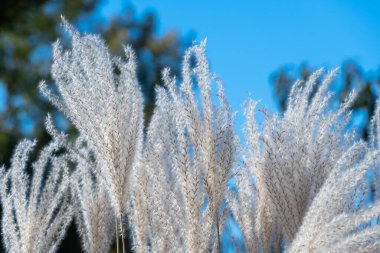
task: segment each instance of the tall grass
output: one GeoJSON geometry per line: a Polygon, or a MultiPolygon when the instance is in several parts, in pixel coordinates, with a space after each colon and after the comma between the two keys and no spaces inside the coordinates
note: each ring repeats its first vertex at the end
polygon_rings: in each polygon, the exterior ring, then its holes
{"type": "Polygon", "coordinates": [[[76,221],[84,252],[108,252],[114,239],[122,238],[122,247],[117,250],[125,252],[126,227],[130,230],[135,252],[225,252],[222,235],[226,236],[227,219],[239,224],[240,233],[227,235],[234,237],[235,252],[380,252],[380,205],[378,195],[373,203],[369,203],[367,176],[373,174],[375,189],[379,189],[379,141],[380,101],[372,122],[371,141],[367,143],[356,139],[354,131],[348,127],[351,119],[350,107],[356,95],[351,93],[339,108],[334,107],[334,98],[329,85],[339,70],[334,70],[324,75],[324,69],[316,71],[306,83],[296,82],[291,92],[287,109],[282,116],[262,110],[265,119],[261,125],[255,121],[257,102],[250,100],[244,106],[246,118],[243,141],[234,131],[234,116],[224,94],[222,82],[210,72],[205,53],[206,41],[187,50],[184,57],[182,75],[179,79],[171,75],[169,69],[162,70],[164,86],[156,88],[156,106],[150,124],[144,133],[143,101],[136,75],[136,62],[133,50],[126,46],[124,59],[112,56],[103,40],[98,35],[80,34],[63,19],[63,25],[73,40],[69,49],[62,49],[59,41],[53,44],[53,58],[52,75],[57,89],[52,89],[42,81],[39,88],[54,105],[58,107],[77,128],[80,134],[76,141],[68,141],[65,134],[57,131],[48,116],[46,126],[54,140],[43,149],[32,167],[33,173],[31,179],[25,171],[29,166],[28,157],[36,142],[22,141],[16,149],[10,167],[0,169],[1,202],[3,207],[2,238],[8,252],[56,252],[71,219],[76,221]],[[321,85],[316,87],[318,79],[322,79],[321,85]]]}

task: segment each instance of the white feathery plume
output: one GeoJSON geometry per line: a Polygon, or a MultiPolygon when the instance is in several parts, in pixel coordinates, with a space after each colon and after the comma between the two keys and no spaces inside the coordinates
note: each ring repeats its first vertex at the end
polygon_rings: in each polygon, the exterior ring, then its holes
{"type": "Polygon", "coordinates": [[[379,152],[369,152],[365,144],[360,142],[350,148],[337,162],[329,176],[312,203],[294,240],[287,251],[288,252],[376,252],[380,249],[379,241],[380,237],[380,225],[371,221],[380,214],[380,203],[378,202],[368,207],[363,207],[363,198],[366,194],[367,188],[366,176],[371,167],[374,157],[379,155],[379,152]]]}
{"type": "Polygon", "coordinates": [[[1,185],[1,200],[3,209],[2,228],[3,241],[6,248],[7,252],[25,253],[36,252],[55,252],[64,236],[67,228],[71,221],[74,209],[70,201],[69,187],[70,183],[66,155],[55,155],[55,152],[62,148],[65,144],[65,136],[56,132],[51,128],[50,117],[48,117],[47,124],[48,132],[54,133],[53,141],[42,150],[37,160],[32,164],[33,172],[33,176],[30,180],[28,175],[25,171],[30,153],[35,146],[36,141],[31,141],[25,140],[19,143],[14,153],[9,170],[6,170],[3,166],[0,171],[1,185]]]}
{"type": "Polygon", "coordinates": [[[338,70],[335,70],[327,74],[314,96],[310,99],[317,80],[322,73],[322,69],[312,74],[304,86],[294,85],[289,98],[289,104],[282,119],[276,115],[267,118],[263,126],[263,132],[261,138],[264,148],[263,156],[258,166],[260,171],[258,177],[262,177],[265,184],[257,187],[259,192],[265,188],[269,195],[278,224],[282,228],[287,240],[291,241],[296,233],[308,208],[342,153],[352,144],[353,136],[342,137],[351,117],[349,109],[355,97],[354,93],[350,94],[345,103],[336,111],[330,110],[332,98],[332,94],[328,90],[328,86],[338,70]]]}
{"type": "Polygon", "coordinates": [[[205,41],[199,46],[193,46],[186,53],[183,61],[182,82],[177,90],[175,78],[170,77],[169,70],[164,70],[163,75],[165,88],[157,88],[157,104],[148,131],[145,153],[142,167],[137,175],[135,196],[133,206],[138,207],[139,212],[148,212],[148,219],[138,219],[135,223],[143,226],[137,227],[135,233],[137,248],[148,249],[144,244],[151,242],[151,251],[164,252],[206,252],[215,247],[220,248],[220,236],[227,213],[224,204],[227,187],[227,183],[236,159],[236,140],[233,128],[233,116],[225,99],[221,82],[210,75],[205,55],[205,41]],[[218,83],[218,90],[219,106],[212,101],[212,89],[211,84],[214,79],[218,83]],[[199,102],[197,99],[193,87],[195,78],[199,89],[199,102]],[[197,65],[193,69],[190,65],[193,55],[197,65]],[[144,236],[147,230],[150,236],[144,236]],[[145,199],[145,203],[139,203],[145,199]]]}
{"type": "Polygon", "coordinates": [[[74,183],[75,192],[78,199],[78,207],[75,218],[81,239],[83,249],[87,253],[98,253],[109,252],[115,233],[115,212],[111,204],[109,194],[104,185],[101,186],[100,179],[93,175],[93,167],[98,165],[91,158],[90,151],[86,147],[82,145],[82,138],[78,138],[76,148],[71,150],[71,158],[76,164],[76,170],[75,175],[77,179],[74,183]]]}
{"type": "Polygon", "coordinates": [[[317,79],[321,77],[323,70],[321,69],[312,74],[309,80],[303,85],[299,82],[295,83],[290,93],[288,106],[282,117],[276,114],[272,116],[264,110],[266,118],[260,131],[254,119],[255,102],[249,101],[246,107],[247,122],[245,126],[246,148],[242,151],[243,165],[237,183],[238,192],[235,200],[229,202],[240,200],[240,204],[231,204],[231,209],[241,228],[246,241],[246,247],[249,252],[254,252],[258,249],[269,253],[273,244],[278,251],[284,243],[291,242],[301,225],[303,218],[314,198],[325,181],[342,153],[352,145],[354,138],[353,134],[344,135],[350,116],[349,108],[355,97],[354,93],[350,94],[345,103],[336,111],[330,110],[332,101],[332,93],[328,91],[330,82],[336,74],[337,70],[332,71],[325,76],[320,87],[316,91],[312,97],[317,79]],[[252,222],[247,222],[249,216],[252,222]]]}
{"type": "Polygon", "coordinates": [[[136,60],[133,51],[130,47],[125,47],[126,62],[116,57],[111,56],[104,42],[99,36],[90,34],[82,35],[73,28],[68,22],[63,19],[63,25],[72,37],[72,45],[70,49],[63,50],[59,41],[53,44],[53,59],[52,74],[59,92],[59,96],[52,93],[42,81],[39,89],[68,117],[88,143],[90,149],[94,151],[97,165],[93,167],[99,178],[110,192],[111,202],[115,208],[116,215],[119,221],[119,226],[123,231],[123,216],[126,212],[130,187],[131,173],[141,153],[143,137],[143,101],[136,74],[136,60]]]}
{"type": "Polygon", "coordinates": [[[259,163],[262,159],[261,144],[259,140],[260,136],[260,132],[255,119],[255,110],[258,103],[250,100],[244,105],[245,111],[245,115],[247,119],[244,128],[244,132],[246,139],[246,146],[241,148],[242,161],[236,169],[236,191],[230,193],[228,200],[231,211],[241,230],[246,251],[249,252],[259,252],[259,248],[261,252],[269,252],[272,244],[271,240],[274,228],[271,212],[271,205],[268,191],[266,188],[264,175],[262,170],[260,170],[259,163]]]}

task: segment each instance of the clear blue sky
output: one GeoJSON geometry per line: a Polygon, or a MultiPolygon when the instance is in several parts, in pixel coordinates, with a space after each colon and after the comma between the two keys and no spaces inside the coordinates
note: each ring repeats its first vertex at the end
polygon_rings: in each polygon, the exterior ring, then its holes
{"type": "MultiPolygon", "coordinates": [[[[272,111],[276,111],[277,107],[269,80],[270,74],[281,66],[287,64],[293,64],[298,65],[303,62],[307,62],[312,66],[325,66],[329,69],[340,65],[344,60],[353,59],[363,66],[365,70],[377,70],[380,64],[380,1],[371,0],[361,1],[348,0],[288,1],[214,1],[198,0],[186,1],[162,0],[158,1],[140,0],[132,2],[120,0],[106,0],[103,15],[109,15],[122,9],[121,6],[132,5],[138,15],[143,15],[148,11],[152,11],[158,16],[160,33],[175,30],[182,34],[195,30],[197,41],[208,37],[208,56],[213,72],[220,76],[224,82],[227,96],[234,109],[241,111],[241,104],[250,93],[254,99],[262,99],[261,105],[267,107],[272,111]]],[[[239,115],[238,124],[243,120],[239,115]]]]}

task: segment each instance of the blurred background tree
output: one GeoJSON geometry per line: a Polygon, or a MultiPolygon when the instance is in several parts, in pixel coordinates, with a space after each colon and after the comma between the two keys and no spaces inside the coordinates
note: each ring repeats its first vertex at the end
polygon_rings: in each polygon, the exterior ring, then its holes
{"type": "MultiPolygon", "coordinates": [[[[64,34],[60,26],[60,14],[64,16],[81,31],[102,34],[113,53],[117,55],[122,55],[122,44],[131,44],[135,50],[138,60],[138,78],[145,96],[147,121],[149,120],[154,104],[154,85],[161,83],[161,72],[164,67],[171,67],[173,74],[179,75],[180,66],[180,58],[185,48],[190,45],[194,35],[190,34],[186,37],[180,37],[176,32],[170,32],[161,36],[157,36],[157,19],[151,12],[140,18],[136,17],[131,7],[121,6],[120,14],[113,16],[107,20],[99,19],[99,13],[104,3],[100,1],[91,0],[0,0],[0,7],[0,151],[0,164],[9,165],[11,155],[16,144],[23,138],[36,138],[40,147],[46,144],[50,138],[45,132],[43,124],[47,112],[51,112],[58,127],[68,132],[75,132],[73,128],[57,110],[43,97],[39,93],[37,88],[39,80],[46,80],[52,82],[50,75],[51,59],[51,43],[58,38],[63,38],[63,43],[69,39],[64,34]]],[[[59,252],[80,252],[80,245],[73,225],[69,230],[61,248],[59,252]]]]}
{"type": "MultiPolygon", "coordinates": [[[[351,60],[343,63],[340,72],[341,78],[337,78],[338,83],[333,87],[334,92],[336,95],[337,102],[341,103],[343,101],[350,91],[354,89],[359,93],[352,107],[354,120],[353,124],[354,124],[358,131],[358,135],[365,140],[367,140],[369,136],[369,131],[370,120],[374,112],[376,100],[379,95],[380,74],[380,70],[375,71],[365,72],[359,64],[351,60]]],[[[272,74],[271,80],[275,93],[275,97],[278,103],[280,110],[283,111],[286,109],[288,96],[292,85],[298,78],[303,84],[316,69],[305,64],[301,64],[299,67],[285,66],[281,67],[272,74]]]]}

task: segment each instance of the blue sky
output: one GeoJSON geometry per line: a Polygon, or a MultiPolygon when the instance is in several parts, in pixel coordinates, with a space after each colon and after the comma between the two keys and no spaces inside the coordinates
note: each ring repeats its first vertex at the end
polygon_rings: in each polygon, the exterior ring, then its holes
{"type": "MultiPolygon", "coordinates": [[[[236,123],[239,130],[244,120],[241,111],[241,105],[247,98],[249,93],[254,100],[261,100],[260,106],[266,107],[273,112],[278,110],[270,80],[271,74],[281,66],[286,65],[298,66],[305,62],[314,67],[319,67],[323,66],[329,69],[339,66],[346,60],[352,59],[359,63],[367,71],[373,71],[380,70],[380,1],[376,0],[329,0],[307,1],[298,0],[280,1],[261,1],[255,0],[247,1],[229,1],[221,0],[217,1],[197,0],[188,1],[162,0],[137,0],[132,2],[127,0],[100,0],[102,4],[97,16],[106,20],[110,16],[122,13],[126,7],[132,6],[138,16],[142,16],[149,12],[155,13],[158,21],[158,33],[163,34],[173,30],[184,36],[189,33],[195,33],[198,41],[208,38],[207,53],[211,68],[224,82],[226,95],[231,104],[234,111],[239,111],[236,123]]],[[[0,85],[0,102],[4,100],[4,91],[0,85]]],[[[0,109],[5,107],[0,105],[0,109]]]]}
{"type": "MultiPolygon", "coordinates": [[[[159,34],[174,30],[182,34],[194,31],[198,41],[208,37],[207,52],[212,71],[223,79],[227,96],[232,105],[233,109],[241,111],[241,104],[249,94],[255,99],[261,99],[261,105],[267,107],[272,111],[276,111],[277,107],[270,82],[270,76],[278,67],[288,64],[299,66],[303,61],[314,67],[324,66],[328,69],[340,66],[346,59],[353,59],[363,66],[365,70],[377,70],[380,65],[380,1],[327,0],[311,1],[207,1],[203,0],[181,1],[162,0],[158,1],[140,0],[131,2],[121,0],[105,1],[105,6],[102,13],[107,16],[120,11],[122,6],[133,6],[138,16],[144,15],[147,11],[152,11],[158,16],[159,26],[159,34]]],[[[238,122],[243,121],[239,115],[238,122]]]]}

